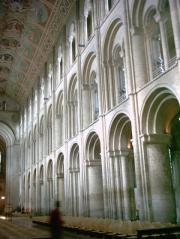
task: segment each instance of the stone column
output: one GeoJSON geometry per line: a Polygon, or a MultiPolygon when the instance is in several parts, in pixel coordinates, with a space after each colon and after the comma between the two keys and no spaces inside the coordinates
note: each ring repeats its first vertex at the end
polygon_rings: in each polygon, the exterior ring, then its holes
{"type": "Polygon", "coordinates": [[[149,199],[150,204],[151,220],[159,222],[175,222],[176,218],[175,205],[174,195],[173,190],[170,165],[168,148],[169,136],[164,134],[160,135],[156,134],[151,134],[153,135],[148,135],[144,136],[145,145],[147,158],[145,159],[147,162],[148,185],[150,198],[149,199]]]}
{"type": "Polygon", "coordinates": [[[109,208],[109,214],[111,218],[116,218],[117,216],[116,217],[117,212],[116,197],[116,193],[115,178],[115,174],[114,169],[115,171],[115,165],[114,165],[115,163],[114,152],[109,152],[109,168],[108,172],[109,176],[109,190],[108,188],[109,194],[109,201],[110,205],[108,206],[109,208]]]}
{"type": "Polygon", "coordinates": [[[107,80],[108,78],[108,66],[106,61],[103,61],[103,72],[104,84],[100,84],[104,87],[102,88],[104,91],[104,104],[102,100],[102,102],[103,106],[102,104],[102,112],[103,112],[107,111],[110,107],[109,96],[109,92],[108,88],[109,89],[107,80]]]}
{"type": "Polygon", "coordinates": [[[133,27],[135,28],[131,29],[132,41],[132,47],[134,64],[134,69],[136,86],[136,90],[137,90],[142,87],[146,84],[148,80],[147,75],[147,68],[145,52],[145,46],[144,44],[145,38],[144,34],[143,29],[133,27]],[[138,58],[138,62],[137,60],[138,58]]]}
{"type": "Polygon", "coordinates": [[[88,170],[88,175],[89,193],[89,207],[90,217],[103,217],[104,215],[103,193],[102,175],[101,162],[99,161],[91,161],[87,162],[88,170]]]}
{"type": "Polygon", "coordinates": [[[122,176],[120,170],[121,165],[120,158],[120,154],[119,152],[115,152],[114,165],[114,177],[115,185],[116,201],[116,208],[117,212],[116,215],[118,219],[123,219],[123,202],[122,198],[123,200],[122,193],[122,176]]]}
{"type": "Polygon", "coordinates": [[[71,215],[75,216],[79,216],[79,170],[74,168],[71,168],[70,171],[70,189],[71,195],[68,195],[72,198],[70,199],[71,201],[71,205],[70,212],[71,210],[71,215]]]}
{"type": "Polygon", "coordinates": [[[64,197],[65,199],[64,190],[64,176],[65,175],[61,174],[58,179],[59,181],[58,185],[59,187],[59,200],[61,204],[61,211],[64,212],[64,197]]]}
{"type": "Polygon", "coordinates": [[[132,219],[131,218],[131,187],[130,178],[129,173],[130,175],[129,168],[130,170],[129,160],[128,155],[129,157],[129,151],[121,151],[120,155],[121,163],[122,185],[123,203],[123,219],[128,220],[132,219]]]}
{"type": "Polygon", "coordinates": [[[178,0],[177,1],[175,0],[169,0],[170,10],[171,17],[173,30],[174,36],[174,38],[176,50],[177,59],[180,59],[180,29],[179,24],[180,26],[180,21],[178,17],[178,13],[180,12],[180,5],[178,0]]]}

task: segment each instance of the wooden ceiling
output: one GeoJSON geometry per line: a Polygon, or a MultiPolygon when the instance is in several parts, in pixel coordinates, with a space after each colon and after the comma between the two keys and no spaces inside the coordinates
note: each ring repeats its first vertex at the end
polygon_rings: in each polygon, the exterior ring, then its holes
{"type": "Polygon", "coordinates": [[[61,28],[64,24],[66,18],[75,0],[2,0],[0,3],[0,95],[7,95],[13,99],[21,105],[25,102],[32,88],[41,68],[46,60],[48,55],[51,50],[54,43],[61,28]]]}

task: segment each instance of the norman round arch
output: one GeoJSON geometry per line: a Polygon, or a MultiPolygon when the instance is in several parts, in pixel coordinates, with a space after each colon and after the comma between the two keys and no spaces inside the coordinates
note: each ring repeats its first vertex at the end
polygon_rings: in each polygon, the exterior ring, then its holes
{"type": "Polygon", "coordinates": [[[110,177],[109,181],[111,182],[109,186],[109,191],[114,194],[113,203],[112,213],[114,217],[126,220],[133,220],[136,216],[135,193],[136,182],[135,178],[135,174],[134,155],[132,141],[132,133],[131,122],[128,116],[124,113],[119,113],[113,118],[110,129],[109,138],[109,147],[108,156],[109,156],[107,164],[108,170],[111,172],[109,177],[110,177]],[[110,189],[113,188],[113,190],[110,189]]]}
{"type": "Polygon", "coordinates": [[[144,156],[144,164],[146,168],[146,174],[147,186],[152,195],[148,195],[151,212],[151,220],[168,221],[175,222],[180,217],[179,206],[179,201],[178,199],[180,195],[177,182],[175,184],[175,177],[180,178],[180,171],[179,160],[180,156],[177,150],[173,148],[175,141],[172,141],[173,137],[178,138],[174,132],[178,131],[180,123],[179,116],[180,109],[178,100],[171,90],[165,87],[160,87],[155,89],[149,94],[144,103],[141,115],[141,124],[142,142],[145,153],[144,156]],[[173,129],[176,128],[176,131],[173,129]]]}
{"type": "Polygon", "coordinates": [[[156,89],[149,94],[145,100],[145,102],[142,109],[141,118],[141,133],[144,134],[152,134],[154,133],[169,134],[171,129],[170,128],[171,122],[172,120],[179,111],[180,110],[178,101],[176,97],[173,92],[169,89],[165,87],[161,87],[156,89]]]}
{"type": "Polygon", "coordinates": [[[89,212],[89,216],[96,217],[103,217],[104,213],[104,206],[102,202],[104,202],[103,191],[102,169],[101,154],[101,143],[98,135],[96,132],[92,131],[88,136],[87,138],[85,147],[86,151],[86,156],[87,176],[88,192],[89,212]]]}

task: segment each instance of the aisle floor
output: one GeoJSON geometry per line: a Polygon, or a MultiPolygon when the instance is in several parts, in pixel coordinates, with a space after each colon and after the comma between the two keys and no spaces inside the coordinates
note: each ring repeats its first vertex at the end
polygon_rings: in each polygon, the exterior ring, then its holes
{"type": "MultiPolygon", "coordinates": [[[[36,239],[50,239],[50,232],[48,227],[44,226],[40,226],[33,223],[32,222],[31,218],[27,217],[14,217],[10,220],[6,220],[0,219],[0,239],[36,239]]],[[[80,234],[73,233],[65,231],[64,234],[63,239],[71,239],[75,238],[82,239],[97,239],[97,238],[84,235],[80,234]]]]}

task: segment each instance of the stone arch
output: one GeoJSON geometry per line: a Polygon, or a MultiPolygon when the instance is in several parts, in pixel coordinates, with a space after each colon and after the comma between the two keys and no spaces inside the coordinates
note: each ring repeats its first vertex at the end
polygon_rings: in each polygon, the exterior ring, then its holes
{"type": "Polygon", "coordinates": [[[72,215],[77,216],[80,214],[80,170],[79,153],[79,145],[76,143],[72,145],[70,152],[69,173],[70,171],[70,183],[71,197],[72,199],[71,203],[72,207],[72,215]]]}
{"type": "Polygon", "coordinates": [[[105,35],[106,36],[103,43],[103,57],[104,61],[106,59],[108,59],[106,60],[111,59],[112,49],[112,48],[114,41],[116,35],[118,31],[122,25],[123,24],[120,18],[118,18],[114,20],[113,21],[110,25],[105,35]]]}
{"type": "Polygon", "coordinates": [[[87,57],[84,63],[83,70],[83,85],[82,89],[83,105],[83,127],[87,127],[88,125],[98,118],[99,114],[99,101],[98,86],[98,82],[96,78],[96,56],[94,52],[90,52],[87,57]]]}
{"type": "MultiPolygon", "coordinates": [[[[103,43],[103,59],[104,67],[105,87],[105,95],[105,109],[106,111],[111,109],[112,108],[116,105],[120,103],[119,98],[118,86],[117,79],[118,79],[117,75],[119,75],[119,72],[117,72],[118,68],[118,64],[114,64],[113,58],[113,54],[114,50],[112,49],[116,49],[118,43],[121,47],[122,55],[123,65],[125,65],[125,59],[124,38],[123,24],[120,18],[118,18],[113,20],[108,29],[103,43]]],[[[123,67],[124,70],[127,67],[123,67]]],[[[125,79],[122,80],[125,82],[125,79]]]]}
{"type": "Polygon", "coordinates": [[[141,29],[143,21],[142,16],[143,16],[142,13],[144,9],[145,3],[147,1],[143,0],[135,0],[132,8],[132,17],[131,15],[132,21],[132,25],[135,27],[140,27],[141,29]]]}
{"type": "Polygon", "coordinates": [[[174,116],[178,113],[179,109],[179,104],[176,97],[172,92],[171,90],[165,87],[161,87],[163,88],[158,88],[152,91],[146,98],[143,107],[141,115],[141,130],[142,134],[169,134],[170,132],[170,124],[174,116]]]}
{"type": "Polygon", "coordinates": [[[129,118],[126,114],[122,113],[119,113],[113,120],[110,128],[109,137],[109,149],[114,151],[117,150],[126,150],[130,148],[131,148],[132,131],[131,130],[131,122],[129,118]]]}
{"type": "Polygon", "coordinates": [[[13,145],[15,140],[15,136],[13,131],[8,125],[3,122],[0,121],[0,134],[3,138],[4,139],[7,146],[13,145]]]}
{"type": "Polygon", "coordinates": [[[85,147],[86,157],[87,175],[88,189],[89,215],[89,216],[94,217],[103,217],[104,215],[104,206],[103,201],[104,203],[103,192],[103,184],[102,173],[101,152],[101,145],[99,137],[97,133],[93,131],[89,134],[87,138],[85,147]]]}
{"type": "Polygon", "coordinates": [[[150,189],[151,195],[149,195],[149,202],[151,206],[150,210],[151,216],[151,220],[158,221],[168,221],[175,222],[179,216],[179,201],[175,200],[179,196],[179,192],[177,187],[173,188],[173,181],[174,173],[172,172],[179,173],[179,167],[177,164],[178,157],[173,157],[174,152],[171,148],[172,126],[173,119],[178,115],[180,110],[179,103],[176,97],[171,90],[165,87],[160,87],[152,90],[146,99],[142,109],[141,118],[141,125],[142,139],[144,151],[144,157],[146,168],[146,173],[147,187],[150,189]]]}
{"type": "Polygon", "coordinates": [[[127,220],[134,220],[136,215],[135,200],[135,194],[134,192],[136,183],[135,182],[135,173],[134,156],[132,142],[132,134],[131,121],[127,114],[123,113],[118,113],[113,119],[111,123],[109,134],[109,151],[108,168],[111,173],[110,176],[110,180],[111,184],[109,185],[110,189],[109,189],[111,194],[114,201],[112,211],[113,217],[122,219],[127,220]]]}
{"type": "Polygon", "coordinates": [[[84,84],[88,84],[89,80],[89,77],[92,65],[94,60],[95,60],[96,56],[94,52],[90,52],[86,58],[86,59],[83,66],[83,82],[84,84]]]}

